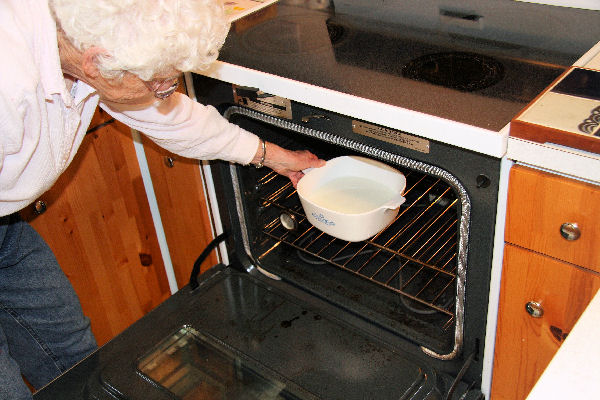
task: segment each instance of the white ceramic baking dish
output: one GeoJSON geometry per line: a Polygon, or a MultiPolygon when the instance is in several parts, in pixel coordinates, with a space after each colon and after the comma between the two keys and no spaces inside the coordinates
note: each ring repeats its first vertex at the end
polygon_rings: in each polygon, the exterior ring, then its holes
{"type": "Polygon", "coordinates": [[[305,171],[305,175],[297,184],[297,191],[308,221],[323,232],[340,239],[354,242],[369,239],[390,224],[398,213],[400,205],[405,201],[403,194],[406,184],[406,179],[402,173],[383,163],[359,156],[343,156],[328,160],[325,166],[305,171]]]}

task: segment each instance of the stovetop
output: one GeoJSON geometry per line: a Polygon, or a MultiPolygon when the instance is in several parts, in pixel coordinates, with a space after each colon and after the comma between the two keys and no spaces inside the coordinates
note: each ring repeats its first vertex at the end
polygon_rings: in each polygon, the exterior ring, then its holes
{"type": "Polygon", "coordinates": [[[222,61],[348,94],[499,132],[526,105],[548,86],[582,54],[543,50],[523,45],[470,36],[441,28],[418,27],[373,20],[354,15],[344,14],[333,9],[317,10],[290,5],[288,0],[277,5],[276,15],[260,23],[238,32],[233,28],[218,58],[222,61]]]}

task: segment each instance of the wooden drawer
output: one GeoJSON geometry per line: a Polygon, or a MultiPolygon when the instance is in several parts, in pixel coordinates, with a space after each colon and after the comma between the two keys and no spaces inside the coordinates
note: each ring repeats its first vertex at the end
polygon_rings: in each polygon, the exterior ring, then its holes
{"type": "Polygon", "coordinates": [[[525,398],[552,358],[600,286],[600,275],[509,244],[505,246],[503,272],[494,362],[491,400],[517,400],[525,398]],[[530,315],[525,307],[530,302],[535,302],[541,305],[543,315],[536,318],[530,315]]]}
{"type": "Polygon", "coordinates": [[[522,166],[517,166],[511,169],[507,213],[505,241],[578,265],[600,272],[600,200],[600,187],[522,166]],[[575,240],[566,240],[561,233],[561,226],[567,223],[576,223],[581,236],[575,240]]]}

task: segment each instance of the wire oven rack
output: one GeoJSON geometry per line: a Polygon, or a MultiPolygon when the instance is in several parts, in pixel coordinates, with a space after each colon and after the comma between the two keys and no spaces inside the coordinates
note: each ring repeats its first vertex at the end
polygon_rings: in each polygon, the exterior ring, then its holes
{"type": "Polygon", "coordinates": [[[258,179],[255,189],[259,203],[261,232],[272,240],[272,245],[259,256],[259,260],[283,243],[293,247],[302,261],[312,264],[330,264],[400,295],[400,300],[408,310],[420,314],[446,315],[447,319],[443,329],[450,327],[455,316],[455,303],[458,229],[457,200],[453,191],[448,185],[437,178],[416,172],[406,172],[407,186],[404,195],[407,199],[401,208],[397,217],[388,227],[370,239],[362,242],[349,242],[332,237],[320,231],[307,221],[295,189],[290,183],[271,171],[258,179]]]}

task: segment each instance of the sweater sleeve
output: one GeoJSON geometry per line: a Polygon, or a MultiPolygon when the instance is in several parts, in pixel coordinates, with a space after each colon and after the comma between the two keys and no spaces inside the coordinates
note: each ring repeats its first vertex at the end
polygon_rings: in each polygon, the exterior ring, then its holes
{"type": "Polygon", "coordinates": [[[174,153],[188,158],[203,159],[219,159],[244,164],[250,163],[257,151],[259,144],[259,137],[227,121],[214,107],[201,104],[180,93],[175,93],[167,99],[154,102],[151,106],[139,107],[134,107],[113,103],[101,102],[100,106],[116,119],[131,127],[143,133],[158,145],[174,153]]]}

